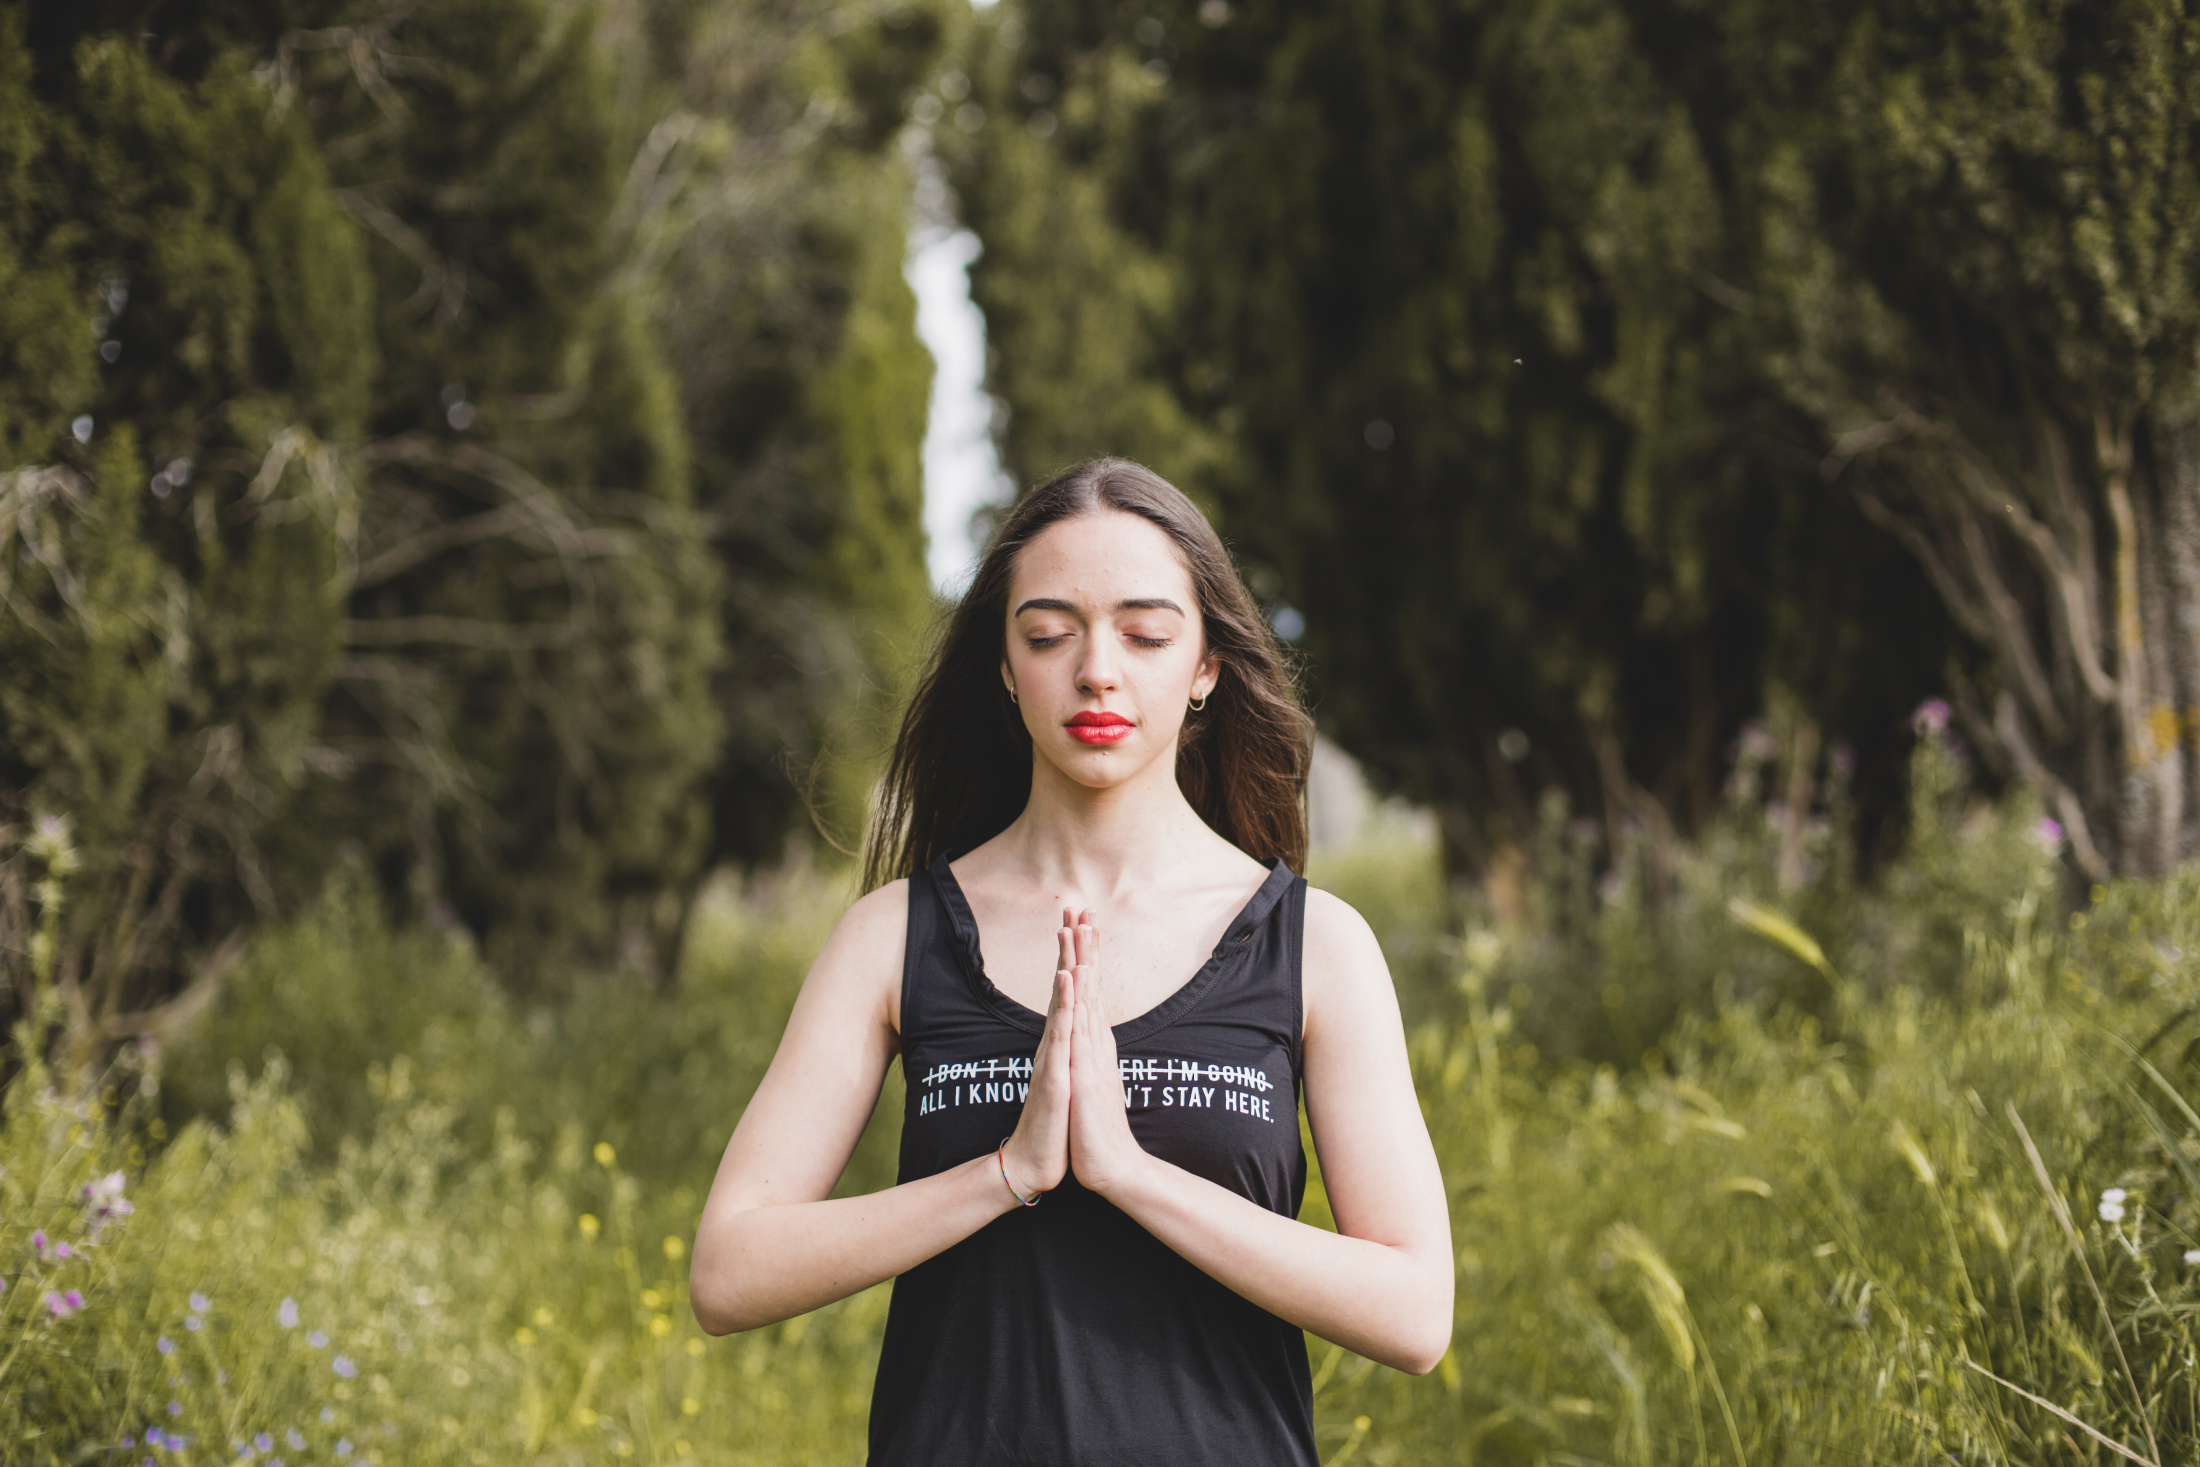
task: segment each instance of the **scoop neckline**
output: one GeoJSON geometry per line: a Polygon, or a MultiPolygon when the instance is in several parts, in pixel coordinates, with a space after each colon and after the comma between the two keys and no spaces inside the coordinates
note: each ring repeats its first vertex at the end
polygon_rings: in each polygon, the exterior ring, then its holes
{"type": "MultiPolygon", "coordinates": [[[[1248,950],[1248,939],[1277,903],[1294,874],[1280,856],[1260,885],[1228,925],[1209,956],[1188,980],[1150,1009],[1111,1027],[1118,1046],[1138,1042],[1169,1027],[1196,1006],[1229,962],[1248,950]]],[[[950,917],[965,970],[981,1000],[1006,1021],[1033,1034],[1043,1034],[1046,1016],[999,989],[986,973],[975,915],[949,862],[967,852],[942,853],[930,871],[950,917]]]]}

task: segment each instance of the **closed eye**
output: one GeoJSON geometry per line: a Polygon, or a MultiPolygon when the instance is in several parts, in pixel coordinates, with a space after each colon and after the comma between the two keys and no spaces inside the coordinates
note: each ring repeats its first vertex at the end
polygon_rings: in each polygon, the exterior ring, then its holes
{"type": "Polygon", "coordinates": [[[1137,645],[1151,649],[1161,649],[1172,645],[1173,639],[1169,638],[1154,638],[1142,636],[1135,634],[1128,634],[1131,641],[1137,645]]]}

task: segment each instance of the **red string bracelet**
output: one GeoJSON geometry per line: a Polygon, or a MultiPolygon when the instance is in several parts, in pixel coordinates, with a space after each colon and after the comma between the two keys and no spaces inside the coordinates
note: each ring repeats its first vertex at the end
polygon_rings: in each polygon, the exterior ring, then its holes
{"type": "Polygon", "coordinates": [[[1009,1179],[1005,1166],[1005,1143],[1008,1137],[1004,1137],[997,1147],[997,1158],[1004,1184],[1018,1203],[1022,1206],[1028,1208],[1036,1205],[1044,1194],[1040,1193],[1028,1200],[1024,1199],[1016,1191],[1009,1179]]]}

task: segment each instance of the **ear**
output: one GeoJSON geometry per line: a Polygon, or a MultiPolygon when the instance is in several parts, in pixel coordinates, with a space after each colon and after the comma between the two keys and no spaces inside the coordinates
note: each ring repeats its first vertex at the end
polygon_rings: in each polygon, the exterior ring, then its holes
{"type": "Polygon", "coordinates": [[[1013,678],[1008,661],[1004,656],[999,665],[999,669],[1004,691],[1013,691],[1013,678]]]}
{"type": "Polygon", "coordinates": [[[1192,685],[1191,697],[1203,699],[1213,692],[1219,681],[1222,664],[1220,657],[1210,653],[1202,662],[1192,685]]]}

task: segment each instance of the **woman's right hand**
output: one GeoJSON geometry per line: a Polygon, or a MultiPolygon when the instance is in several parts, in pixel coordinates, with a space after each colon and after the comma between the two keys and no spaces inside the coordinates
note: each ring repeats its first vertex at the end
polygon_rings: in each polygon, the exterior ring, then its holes
{"type": "Polygon", "coordinates": [[[1058,962],[1045,1026],[1034,1057],[1030,1087],[1018,1125],[1006,1143],[1001,1160],[1016,1193],[1025,1199],[1058,1187],[1069,1169],[1069,1129],[1071,1105],[1071,1062],[1075,1005],[1074,978],[1074,913],[1065,909],[1058,939],[1058,962]]]}

